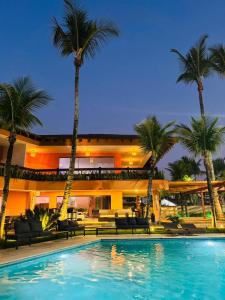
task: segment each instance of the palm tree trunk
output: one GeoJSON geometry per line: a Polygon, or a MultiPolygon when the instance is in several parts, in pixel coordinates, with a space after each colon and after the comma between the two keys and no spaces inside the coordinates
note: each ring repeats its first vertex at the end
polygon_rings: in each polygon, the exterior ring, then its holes
{"type": "Polygon", "coordinates": [[[71,154],[70,163],[66,182],[64,192],[63,202],[61,207],[60,210],[60,219],[63,220],[67,218],[67,210],[73,182],[74,177],[75,161],[76,156],[77,138],[78,131],[79,113],[79,77],[80,65],[75,65],[75,93],[74,97],[75,103],[74,114],[73,133],[72,137],[71,154]]]}
{"type": "Polygon", "coordinates": [[[152,195],[152,189],[153,173],[151,169],[149,172],[148,186],[147,201],[146,212],[146,216],[144,217],[148,218],[149,217],[150,203],[151,205],[152,195]]]}
{"type": "MultiPolygon", "coordinates": [[[[224,216],[221,205],[220,203],[217,189],[214,187],[212,187],[214,200],[215,209],[217,218],[220,219],[224,217],[224,216]]],[[[214,181],[216,180],[214,170],[212,159],[212,157],[211,153],[208,153],[207,157],[209,168],[209,174],[212,181],[214,181]]]]}
{"type": "MultiPolygon", "coordinates": [[[[217,217],[220,219],[224,217],[224,216],[221,205],[219,201],[218,191],[214,188],[212,186],[212,192],[214,200],[215,208],[217,217]]],[[[198,83],[199,102],[200,106],[201,117],[205,117],[204,103],[203,98],[203,85],[201,81],[201,79],[198,83]]],[[[213,168],[212,156],[209,152],[205,158],[208,162],[208,168],[209,174],[211,181],[215,181],[214,166],[213,168]]]]}
{"type": "Polygon", "coordinates": [[[204,103],[203,98],[203,85],[201,81],[198,82],[198,87],[199,101],[201,116],[204,117],[205,115],[204,103]]]}
{"type": "Polygon", "coordinates": [[[13,153],[13,150],[16,139],[16,135],[15,132],[11,132],[9,138],[9,147],[7,153],[7,157],[4,169],[4,182],[3,187],[2,202],[0,214],[0,239],[2,239],[3,238],[5,221],[5,214],[7,202],[9,191],[9,186],[11,174],[11,165],[13,153]]]}
{"type": "Polygon", "coordinates": [[[215,199],[213,194],[213,190],[211,181],[210,170],[210,166],[208,158],[207,160],[208,153],[206,153],[204,159],[204,163],[206,171],[206,175],[207,181],[208,190],[210,201],[211,206],[212,210],[213,220],[213,226],[216,227],[216,216],[215,203],[215,199]]]}

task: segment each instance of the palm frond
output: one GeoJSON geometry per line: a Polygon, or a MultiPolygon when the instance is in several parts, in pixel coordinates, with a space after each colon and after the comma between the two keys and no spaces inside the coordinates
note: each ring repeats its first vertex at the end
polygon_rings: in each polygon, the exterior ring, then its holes
{"type": "Polygon", "coordinates": [[[13,129],[17,131],[20,130],[26,130],[30,129],[33,125],[42,125],[41,121],[33,114],[38,109],[48,104],[50,98],[48,94],[44,91],[35,89],[29,77],[22,77],[19,78],[11,84],[0,84],[0,122],[1,126],[9,130],[13,129]]]}
{"type": "Polygon", "coordinates": [[[150,163],[155,166],[157,162],[173,147],[177,140],[176,139],[174,127],[174,122],[170,122],[162,126],[156,117],[152,116],[147,118],[147,119],[140,123],[135,125],[135,129],[139,137],[140,141],[140,146],[142,150],[146,153],[151,153],[150,163]]]}
{"type": "Polygon", "coordinates": [[[221,44],[217,45],[215,45],[215,46],[209,49],[211,54],[211,62],[213,70],[217,72],[216,73],[223,77],[224,75],[225,77],[225,46],[221,44]]]}
{"type": "Polygon", "coordinates": [[[187,83],[200,82],[203,77],[208,77],[211,73],[211,65],[210,58],[208,54],[208,50],[206,46],[207,35],[203,35],[205,36],[200,37],[199,41],[196,44],[196,45],[190,48],[186,55],[181,54],[178,50],[174,49],[170,50],[178,56],[178,58],[181,64],[181,68],[182,72],[180,76],[178,77],[177,82],[184,81],[182,82],[187,83]]]}
{"type": "Polygon", "coordinates": [[[85,58],[93,58],[96,53],[109,38],[114,37],[119,35],[119,31],[117,27],[111,22],[107,21],[99,21],[93,20],[89,18],[87,12],[83,9],[76,3],[76,4],[71,0],[64,0],[65,7],[65,11],[63,21],[64,22],[60,25],[54,17],[53,22],[53,43],[59,50],[62,56],[67,56],[71,54],[83,62],[85,58]]]}

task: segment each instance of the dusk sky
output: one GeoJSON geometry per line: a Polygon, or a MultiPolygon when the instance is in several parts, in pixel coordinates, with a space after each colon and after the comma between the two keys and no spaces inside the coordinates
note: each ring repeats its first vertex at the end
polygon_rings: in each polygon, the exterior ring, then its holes
{"type": "MultiPolygon", "coordinates": [[[[170,48],[176,48],[184,52],[197,41],[200,36],[205,33],[209,35],[208,44],[225,43],[225,0],[219,0],[112,0],[83,0],[79,2],[89,11],[90,17],[110,19],[116,23],[120,29],[121,33],[120,37],[110,40],[106,46],[97,54],[94,60],[86,61],[81,71],[80,88],[80,116],[79,133],[133,133],[133,126],[149,115],[155,115],[163,122],[173,120],[187,122],[191,115],[199,115],[199,109],[196,86],[186,86],[182,83],[176,84],[176,79],[179,73],[179,65],[174,54],[170,53],[170,48]]],[[[63,14],[63,0],[0,0],[0,21],[1,35],[0,58],[0,82],[9,82],[20,76],[29,75],[37,86],[48,91],[54,100],[38,114],[44,124],[43,128],[34,128],[33,132],[45,134],[72,133],[74,80],[72,58],[62,58],[52,44],[52,19],[53,15],[60,21],[63,14]]],[[[206,110],[208,114],[221,115],[221,123],[225,123],[224,115],[225,99],[225,80],[214,76],[206,80],[204,92],[206,110]]],[[[179,158],[181,150],[177,147],[167,156],[166,160],[179,158]]]]}

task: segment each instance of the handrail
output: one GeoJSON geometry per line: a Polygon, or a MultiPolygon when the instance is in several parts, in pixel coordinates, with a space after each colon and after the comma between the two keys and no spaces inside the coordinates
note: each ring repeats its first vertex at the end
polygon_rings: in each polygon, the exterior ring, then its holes
{"type": "MultiPolygon", "coordinates": [[[[148,170],[141,168],[104,168],[100,167],[98,168],[78,168],[74,170],[74,180],[111,180],[115,179],[115,180],[138,179],[148,179],[148,170]]],[[[68,169],[33,169],[19,166],[15,165],[11,165],[11,177],[14,178],[28,179],[32,180],[47,181],[45,180],[54,181],[61,181],[66,180],[68,169]]],[[[0,176],[3,176],[4,170],[4,164],[0,162],[0,176]]]]}

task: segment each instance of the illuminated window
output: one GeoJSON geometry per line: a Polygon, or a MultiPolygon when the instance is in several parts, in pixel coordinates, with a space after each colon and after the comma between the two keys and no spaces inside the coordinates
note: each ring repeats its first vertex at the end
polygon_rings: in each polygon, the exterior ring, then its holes
{"type": "MultiPolygon", "coordinates": [[[[75,164],[75,168],[100,168],[98,167],[107,168],[114,168],[115,164],[114,157],[78,157],[76,160],[75,164]]],[[[59,158],[59,169],[68,169],[69,167],[70,158],[59,158]]]]}
{"type": "Polygon", "coordinates": [[[44,208],[49,208],[49,197],[41,196],[36,196],[35,202],[35,206],[37,207],[44,208]]]}

